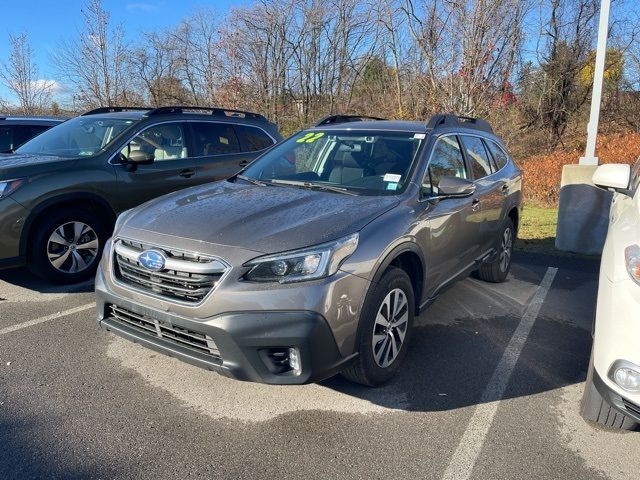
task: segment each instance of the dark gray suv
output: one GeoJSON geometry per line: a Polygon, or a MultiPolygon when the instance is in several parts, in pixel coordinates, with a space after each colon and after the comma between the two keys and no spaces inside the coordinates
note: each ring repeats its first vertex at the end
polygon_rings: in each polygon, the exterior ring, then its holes
{"type": "Polygon", "coordinates": [[[297,134],[267,152],[240,173],[227,180],[170,194],[120,215],[96,276],[98,321],[103,328],[148,347],[240,380],[294,385],[319,380],[339,372],[361,384],[377,385],[392,377],[406,353],[415,316],[447,286],[474,271],[488,282],[503,282],[507,276],[520,215],[522,174],[486,121],[439,114],[428,122],[370,121],[332,122],[297,134]]]}
{"type": "Polygon", "coordinates": [[[90,277],[94,274],[103,248],[111,233],[117,214],[158,196],[195,185],[228,178],[281,139],[276,126],[261,115],[249,112],[208,108],[185,107],[137,108],[110,107],[93,110],[50,129],[24,144],[11,155],[0,155],[0,268],[27,265],[38,274],[56,283],[76,282],[90,277]]]}

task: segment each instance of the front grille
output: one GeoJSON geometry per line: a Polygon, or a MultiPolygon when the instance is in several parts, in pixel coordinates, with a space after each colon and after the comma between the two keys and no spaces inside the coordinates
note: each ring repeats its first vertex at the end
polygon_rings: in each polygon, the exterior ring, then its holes
{"type": "Polygon", "coordinates": [[[201,302],[218,283],[228,268],[221,260],[213,258],[150,246],[124,239],[118,239],[115,245],[114,273],[116,278],[121,282],[136,289],[172,300],[191,303],[201,302]],[[153,271],[146,268],[138,261],[138,257],[147,250],[160,251],[167,260],[165,268],[160,271],[153,271]]]}
{"type": "Polygon", "coordinates": [[[640,414],[640,406],[636,405],[633,403],[623,398],[622,400],[625,407],[629,412],[639,418],[640,414]]]}
{"type": "Polygon", "coordinates": [[[153,337],[158,337],[164,340],[196,352],[219,359],[221,359],[219,351],[214,341],[210,336],[174,325],[167,325],[143,315],[137,314],[116,305],[108,305],[108,311],[110,318],[116,322],[135,329],[138,331],[153,337]]]}

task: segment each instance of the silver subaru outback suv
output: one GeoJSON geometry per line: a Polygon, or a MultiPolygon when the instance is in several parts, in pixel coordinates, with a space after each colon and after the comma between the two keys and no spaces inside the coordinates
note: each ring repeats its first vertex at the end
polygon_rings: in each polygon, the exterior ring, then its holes
{"type": "Polygon", "coordinates": [[[103,328],[147,347],[239,380],[279,384],[299,384],[321,380],[339,372],[354,381],[371,386],[386,382],[398,370],[411,340],[414,317],[448,285],[474,272],[490,283],[506,280],[520,215],[522,174],[486,121],[440,114],[428,122],[364,121],[343,116],[325,119],[319,126],[299,133],[277,145],[230,179],[165,195],[122,214],[104,251],[96,281],[98,321],[103,328]]]}

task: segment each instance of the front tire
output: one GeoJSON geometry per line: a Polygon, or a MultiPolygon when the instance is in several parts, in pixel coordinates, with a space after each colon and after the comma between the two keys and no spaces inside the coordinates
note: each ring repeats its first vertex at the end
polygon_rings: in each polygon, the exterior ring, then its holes
{"type": "Polygon", "coordinates": [[[593,356],[592,351],[589,367],[588,374],[583,395],[581,413],[584,419],[598,424],[608,428],[620,430],[634,430],[639,426],[633,419],[619,412],[615,409],[601,396],[596,387],[593,380],[594,373],[593,356]]]}
{"type": "Polygon", "coordinates": [[[69,208],[39,218],[29,244],[29,267],[34,273],[52,283],[57,284],[67,284],[80,282],[89,279],[95,274],[104,245],[108,237],[108,233],[103,221],[97,219],[94,212],[81,208],[69,208]]]}
{"type": "Polygon", "coordinates": [[[360,320],[356,342],[356,348],[359,354],[354,364],[341,373],[348,379],[362,385],[376,386],[385,382],[395,375],[407,352],[408,345],[411,339],[415,307],[414,293],[410,278],[404,270],[391,266],[367,296],[360,320]]]}
{"type": "Polygon", "coordinates": [[[479,278],[485,281],[493,283],[500,283],[505,282],[510,269],[514,243],[516,235],[513,221],[509,218],[507,218],[502,228],[498,241],[498,253],[495,259],[491,262],[482,264],[477,272],[479,278]]]}

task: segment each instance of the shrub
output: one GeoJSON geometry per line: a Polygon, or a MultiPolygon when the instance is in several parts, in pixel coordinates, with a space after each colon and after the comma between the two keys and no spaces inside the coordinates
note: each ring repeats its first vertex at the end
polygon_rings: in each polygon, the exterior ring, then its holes
{"type": "MultiPolygon", "coordinates": [[[[578,163],[579,158],[583,155],[583,151],[574,150],[570,151],[557,151],[549,154],[537,155],[518,162],[524,172],[524,181],[525,201],[529,203],[544,206],[557,206],[559,196],[563,165],[578,163]]],[[[601,163],[624,163],[633,164],[640,155],[640,132],[628,132],[623,134],[599,136],[596,151],[601,163]]]]}

